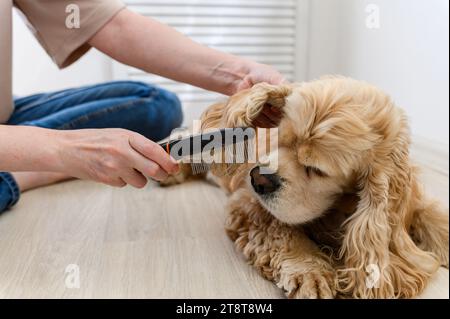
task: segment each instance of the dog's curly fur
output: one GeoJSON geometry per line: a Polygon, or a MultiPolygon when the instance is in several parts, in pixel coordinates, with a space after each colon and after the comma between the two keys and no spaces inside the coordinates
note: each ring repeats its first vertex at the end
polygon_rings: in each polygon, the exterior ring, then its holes
{"type": "Polygon", "coordinates": [[[440,265],[448,267],[449,242],[448,211],[424,194],[417,178],[417,170],[411,163],[409,157],[410,135],[406,116],[387,95],[369,84],[342,77],[327,77],[313,82],[279,85],[259,84],[230,98],[227,102],[211,106],[202,116],[202,129],[251,126],[266,104],[280,108],[283,116],[279,124],[278,151],[279,162],[277,174],[284,183],[275,197],[265,198],[254,191],[249,181],[249,172],[255,165],[240,165],[231,176],[220,175],[223,165],[214,166],[212,172],[220,177],[220,184],[230,193],[226,231],[238,249],[264,277],[275,282],[291,298],[328,298],[337,297],[374,298],[409,298],[419,294],[440,265]],[[367,285],[368,272],[373,264],[379,268],[379,276],[374,285],[367,285]]]}

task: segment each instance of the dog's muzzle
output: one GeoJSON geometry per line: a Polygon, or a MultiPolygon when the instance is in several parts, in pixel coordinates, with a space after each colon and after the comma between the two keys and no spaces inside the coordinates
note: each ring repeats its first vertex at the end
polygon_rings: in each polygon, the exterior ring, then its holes
{"type": "Polygon", "coordinates": [[[251,180],[251,184],[256,193],[260,195],[266,195],[271,194],[277,191],[281,187],[281,183],[280,178],[277,174],[260,174],[260,167],[255,167],[250,173],[251,180]]]}

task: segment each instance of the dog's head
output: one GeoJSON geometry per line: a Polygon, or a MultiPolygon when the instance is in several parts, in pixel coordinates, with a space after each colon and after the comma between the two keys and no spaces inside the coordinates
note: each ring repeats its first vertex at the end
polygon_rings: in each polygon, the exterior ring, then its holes
{"type": "Polygon", "coordinates": [[[329,209],[343,193],[359,190],[375,171],[376,163],[386,157],[393,147],[393,139],[403,133],[406,137],[404,141],[407,145],[407,128],[401,111],[395,107],[387,96],[374,87],[362,82],[340,77],[330,77],[307,83],[274,86],[266,84],[258,84],[254,88],[242,92],[229,99],[228,103],[211,108],[204,116],[204,126],[227,127],[251,126],[265,107],[269,105],[280,108],[283,115],[278,127],[276,146],[268,153],[269,163],[252,165],[247,171],[247,184],[263,206],[277,218],[285,223],[296,224],[307,222],[320,216],[329,209]],[[266,169],[266,174],[262,174],[262,169],[266,169]],[[277,167],[271,167],[274,161],[277,167]]]}

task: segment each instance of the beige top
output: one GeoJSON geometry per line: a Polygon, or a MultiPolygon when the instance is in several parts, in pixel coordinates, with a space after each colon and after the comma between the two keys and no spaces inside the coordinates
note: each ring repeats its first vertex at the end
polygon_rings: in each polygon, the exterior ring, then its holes
{"type": "Polygon", "coordinates": [[[73,63],[89,50],[91,46],[86,42],[117,13],[125,6],[120,0],[0,0],[0,123],[5,123],[9,118],[13,110],[12,97],[12,62],[11,33],[11,11],[14,4],[26,17],[33,33],[48,54],[59,67],[63,68],[73,63]],[[80,19],[79,29],[75,20],[78,15],[80,19]]]}

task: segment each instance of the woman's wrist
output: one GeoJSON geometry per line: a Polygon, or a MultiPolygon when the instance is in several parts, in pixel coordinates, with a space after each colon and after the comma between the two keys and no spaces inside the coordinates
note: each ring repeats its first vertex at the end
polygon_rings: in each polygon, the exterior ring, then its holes
{"type": "Polygon", "coordinates": [[[48,130],[47,134],[49,135],[49,139],[52,141],[50,146],[48,155],[49,157],[49,162],[52,167],[48,171],[63,173],[68,173],[68,171],[64,164],[63,160],[64,156],[62,155],[69,153],[71,145],[70,140],[70,131],[56,130],[48,130]]]}
{"type": "Polygon", "coordinates": [[[249,61],[236,57],[227,55],[216,64],[209,68],[209,76],[206,77],[209,78],[210,84],[215,84],[216,88],[213,88],[213,90],[229,96],[235,94],[237,91],[237,89],[244,80],[249,73],[250,69],[249,65],[249,61]]]}
{"type": "Polygon", "coordinates": [[[253,71],[258,68],[258,63],[254,62],[254,61],[238,58],[236,62],[236,67],[239,71],[238,70],[239,77],[233,82],[231,95],[235,94],[243,89],[249,88],[253,87],[252,78],[253,71]]]}

